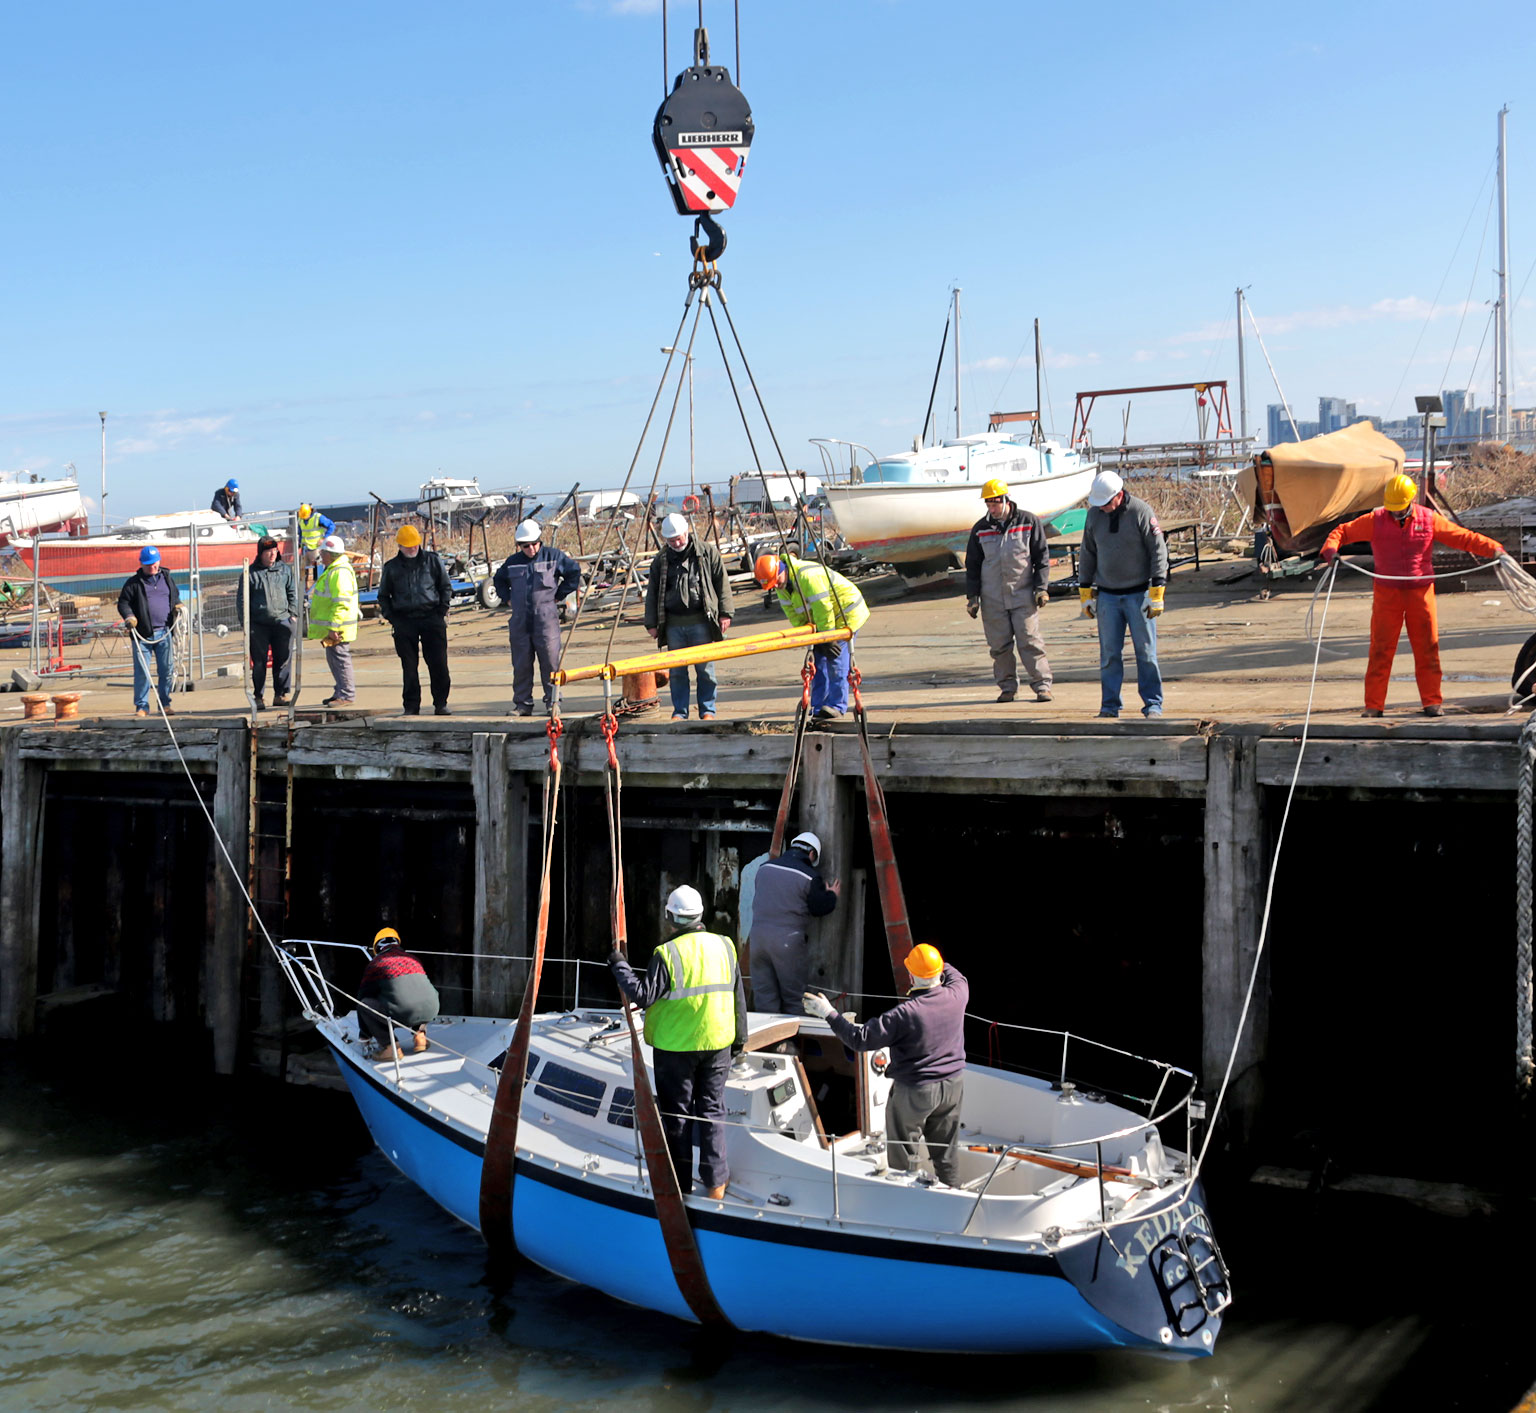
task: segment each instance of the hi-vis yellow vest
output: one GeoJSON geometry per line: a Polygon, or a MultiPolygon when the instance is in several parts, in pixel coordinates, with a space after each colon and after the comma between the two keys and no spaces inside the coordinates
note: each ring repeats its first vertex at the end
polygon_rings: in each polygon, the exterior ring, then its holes
{"type": "Polygon", "coordinates": [[[298,521],[302,546],[306,551],[313,551],[317,550],[321,542],[324,532],[318,512],[313,512],[309,518],[298,521]]]}
{"type": "Polygon", "coordinates": [[[309,617],[306,639],[320,639],[335,630],[343,642],[355,641],[360,612],[356,574],[349,560],[341,558],[322,571],[314,587],[309,608],[309,617]]]}
{"type": "Polygon", "coordinates": [[[734,996],[738,969],[736,948],[730,939],[700,930],[680,933],[663,944],[663,957],[671,982],[668,993],[646,1010],[644,1030],[645,1040],[656,1049],[671,1051],[711,1051],[732,1046],[737,1032],[734,996]]]}
{"type": "Polygon", "coordinates": [[[859,590],[843,576],[816,563],[791,559],[787,560],[788,572],[786,584],[777,590],[777,598],[790,623],[798,627],[810,623],[817,632],[846,627],[856,633],[867,621],[870,614],[859,590]]]}

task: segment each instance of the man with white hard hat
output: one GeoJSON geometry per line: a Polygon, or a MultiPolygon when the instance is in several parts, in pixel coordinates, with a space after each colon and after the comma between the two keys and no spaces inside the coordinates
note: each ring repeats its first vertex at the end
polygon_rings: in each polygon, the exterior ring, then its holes
{"type": "MultiPolygon", "coordinates": [[[[717,547],[693,535],[687,519],[674,512],[663,519],[658,531],[664,546],[653,559],[649,573],[643,622],[649,635],[668,651],[720,641],[728,634],[734,608],[730,582],[717,547]]],[[[698,712],[701,719],[715,718],[717,697],[714,663],[706,662],[694,665],[698,694],[698,712]]],[[[669,680],[674,720],[688,719],[690,702],[689,672],[687,666],[670,671],[669,680]]]]}
{"type": "Polygon", "coordinates": [[[516,549],[495,574],[494,587],[499,602],[511,608],[508,630],[513,669],[513,712],[521,717],[533,715],[533,664],[538,659],[546,715],[554,702],[551,675],[560,657],[559,603],[581,586],[581,570],[576,560],[564,551],[543,544],[541,526],[530,518],[518,524],[514,534],[516,549]]]}
{"type": "Polygon", "coordinates": [[[840,880],[825,881],[817,866],[823,848],[817,835],[808,831],[797,834],[783,854],[765,861],[756,872],[751,903],[751,930],[748,942],[754,1010],[798,1014],[809,975],[809,921],[833,913],[840,894],[840,880]]]}
{"type": "Polygon", "coordinates": [[[333,679],[333,694],[322,701],[322,705],[332,707],[352,705],[355,701],[355,681],[349,644],[355,640],[361,615],[356,575],[340,536],[330,535],[322,541],[318,551],[322,568],[311,595],[306,638],[321,641],[333,679]]]}
{"type": "Polygon", "coordinates": [[[1083,615],[1097,621],[1100,650],[1101,701],[1100,718],[1118,718],[1122,705],[1124,639],[1129,630],[1137,666],[1137,683],[1145,718],[1163,716],[1163,687],[1157,657],[1156,620],[1163,612],[1169,565],[1165,538],[1151,505],[1125,491],[1122,478],[1113,471],[1101,471],[1092,483],[1079,560],[1079,592],[1083,615]]]}
{"type": "Polygon", "coordinates": [[[732,1056],[744,1047],[747,1036],[744,990],[733,940],[703,929],[704,902],[696,889],[685,884],[673,890],[664,904],[670,937],[655,949],[645,976],[639,976],[616,946],[608,959],[618,989],[633,1004],[645,1009],[644,1036],[652,1048],[657,1101],[669,1153],[684,1195],[693,1190],[693,1145],[698,1147],[698,1176],[710,1199],[724,1198],[729,1177],[724,1089],[732,1056]]]}

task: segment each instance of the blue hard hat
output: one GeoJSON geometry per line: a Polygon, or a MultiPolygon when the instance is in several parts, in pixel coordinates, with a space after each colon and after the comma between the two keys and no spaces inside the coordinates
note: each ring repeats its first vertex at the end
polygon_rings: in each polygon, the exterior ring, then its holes
{"type": "Polygon", "coordinates": [[[238,482],[232,479],[226,482],[226,489],[230,490],[234,490],[238,489],[238,482]]]}
{"type": "Polygon", "coordinates": [[[160,551],[152,545],[141,549],[139,555],[139,562],[141,566],[159,563],[161,559],[160,551]]]}

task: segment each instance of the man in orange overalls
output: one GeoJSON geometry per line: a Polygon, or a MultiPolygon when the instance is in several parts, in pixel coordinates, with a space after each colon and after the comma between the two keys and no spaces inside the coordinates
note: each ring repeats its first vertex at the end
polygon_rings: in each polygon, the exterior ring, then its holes
{"type": "Polygon", "coordinates": [[[1413,505],[1417,490],[1414,480],[1400,473],[1387,484],[1383,506],[1336,527],[1328,536],[1320,553],[1324,563],[1333,561],[1344,543],[1371,542],[1375,564],[1374,592],[1368,660],[1365,677],[1365,717],[1383,716],[1392,665],[1404,623],[1414,655],[1416,678],[1424,715],[1443,717],[1438,632],[1431,561],[1435,541],[1477,556],[1498,557],[1505,551],[1497,541],[1457,525],[1427,507],[1413,505]]]}

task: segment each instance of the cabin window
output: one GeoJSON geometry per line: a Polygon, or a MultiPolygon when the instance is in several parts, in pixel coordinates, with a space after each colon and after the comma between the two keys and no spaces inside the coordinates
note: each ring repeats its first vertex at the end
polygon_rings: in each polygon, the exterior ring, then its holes
{"type": "Polygon", "coordinates": [[[535,1087],[535,1095],[588,1116],[595,1116],[599,1111],[606,1086],[601,1079],[551,1061],[544,1066],[541,1080],[535,1087]]]}
{"type": "Polygon", "coordinates": [[[632,1129],[634,1125],[634,1089],[621,1087],[615,1089],[606,1122],[614,1125],[632,1129]]]}

